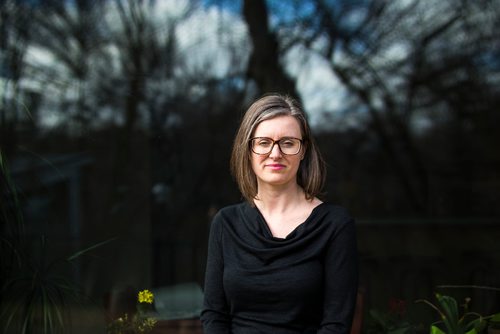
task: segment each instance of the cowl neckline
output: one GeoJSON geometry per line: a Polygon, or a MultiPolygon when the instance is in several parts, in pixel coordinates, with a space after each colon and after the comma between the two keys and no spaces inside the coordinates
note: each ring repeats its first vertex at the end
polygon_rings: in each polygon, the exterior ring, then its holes
{"type": "Polygon", "coordinates": [[[264,216],[260,210],[256,206],[252,206],[248,204],[249,210],[254,210],[256,215],[255,219],[256,223],[260,226],[259,232],[266,238],[277,242],[281,242],[289,240],[292,240],[297,237],[301,235],[305,228],[307,223],[314,218],[315,214],[319,207],[326,203],[322,202],[313,208],[310,213],[305,220],[298,225],[283,238],[275,237],[271,231],[264,216]]]}
{"type": "Polygon", "coordinates": [[[313,250],[321,246],[325,238],[328,239],[331,234],[327,231],[333,227],[330,220],[324,218],[329,215],[329,204],[323,202],[314,208],[306,220],[295,228],[286,238],[277,238],[273,236],[263,216],[257,208],[245,203],[239,207],[240,212],[238,215],[241,219],[239,224],[232,225],[229,231],[232,236],[234,242],[239,245],[240,249],[249,256],[257,261],[252,264],[260,263],[266,265],[273,263],[277,266],[285,265],[291,262],[302,261],[310,255],[318,253],[313,250]]]}
{"type": "Polygon", "coordinates": [[[323,202],[313,208],[308,217],[291,231],[285,238],[274,237],[261,211],[256,207],[246,202],[243,207],[244,215],[242,216],[248,218],[245,222],[250,230],[256,234],[256,236],[267,239],[271,242],[282,243],[290,242],[300,237],[309,230],[314,227],[314,223],[321,211],[321,208],[328,204],[323,202]]]}

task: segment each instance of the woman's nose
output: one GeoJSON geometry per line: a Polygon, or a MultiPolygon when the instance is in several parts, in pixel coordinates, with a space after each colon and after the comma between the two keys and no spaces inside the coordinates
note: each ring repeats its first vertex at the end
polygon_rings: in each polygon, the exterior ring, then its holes
{"type": "Polygon", "coordinates": [[[272,148],[269,156],[272,158],[277,158],[281,157],[281,151],[278,143],[276,142],[275,142],[272,148]]]}

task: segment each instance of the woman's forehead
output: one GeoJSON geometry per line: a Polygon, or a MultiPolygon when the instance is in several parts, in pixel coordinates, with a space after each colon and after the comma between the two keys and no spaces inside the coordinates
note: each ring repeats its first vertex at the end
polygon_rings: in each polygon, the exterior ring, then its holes
{"type": "Polygon", "coordinates": [[[287,136],[296,137],[300,138],[301,134],[301,130],[300,125],[298,121],[295,117],[286,115],[288,116],[280,116],[270,119],[263,121],[256,126],[253,136],[256,137],[263,137],[278,138],[287,136]]]}

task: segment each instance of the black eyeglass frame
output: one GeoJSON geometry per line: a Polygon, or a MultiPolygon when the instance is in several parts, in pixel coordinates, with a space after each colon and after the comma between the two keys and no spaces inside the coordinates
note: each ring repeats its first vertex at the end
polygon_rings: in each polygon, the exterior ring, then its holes
{"type": "Polygon", "coordinates": [[[298,154],[301,152],[303,144],[304,144],[304,140],[299,138],[293,137],[283,137],[277,140],[276,141],[271,138],[267,137],[254,137],[249,139],[249,143],[251,151],[255,154],[260,155],[267,155],[271,153],[274,148],[274,147],[277,143],[280,151],[283,155],[289,156],[293,156],[298,154]],[[253,145],[253,141],[257,139],[265,139],[271,141],[272,143],[270,150],[266,153],[258,153],[254,151],[253,145]],[[298,140],[299,142],[299,147],[297,153],[291,154],[284,153],[281,147],[280,143],[285,140],[292,140],[298,140]]]}

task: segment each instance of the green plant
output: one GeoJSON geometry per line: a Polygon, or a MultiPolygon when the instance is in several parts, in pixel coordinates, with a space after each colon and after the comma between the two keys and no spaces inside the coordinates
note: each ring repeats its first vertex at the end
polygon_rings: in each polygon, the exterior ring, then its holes
{"type": "Polygon", "coordinates": [[[154,296],[152,292],[148,290],[143,290],[138,293],[137,300],[137,312],[132,315],[125,314],[109,323],[107,327],[107,334],[132,334],[139,333],[144,334],[148,333],[153,329],[157,322],[156,318],[151,316],[153,309],[154,296]]]}
{"type": "Polygon", "coordinates": [[[465,303],[459,306],[457,301],[452,297],[436,293],[435,296],[438,304],[434,304],[427,300],[419,300],[416,302],[422,302],[433,308],[440,315],[440,320],[431,324],[430,331],[431,334],[476,334],[481,332],[486,327],[487,323],[488,317],[484,317],[477,313],[469,311],[470,298],[465,298],[465,303]],[[464,309],[460,313],[460,306],[464,309]]]}
{"type": "Polygon", "coordinates": [[[0,204],[0,219],[2,235],[0,239],[0,248],[2,256],[0,282],[0,331],[4,333],[29,334],[39,333],[48,334],[67,333],[66,329],[69,322],[69,315],[70,305],[81,300],[83,296],[79,288],[71,279],[71,272],[74,261],[86,253],[112,240],[108,240],[78,251],[66,257],[51,259],[48,255],[48,242],[45,236],[40,236],[37,247],[25,240],[24,221],[17,190],[11,178],[6,164],[0,151],[0,181],[2,188],[0,204]]]}
{"type": "Polygon", "coordinates": [[[14,267],[20,263],[20,255],[18,250],[24,241],[24,222],[20,207],[16,188],[11,180],[9,171],[0,149],[0,230],[2,233],[0,236],[0,249],[2,256],[2,261],[0,261],[0,268],[2,275],[0,275],[0,287],[2,286],[14,267]]]}
{"type": "Polygon", "coordinates": [[[17,269],[13,271],[12,276],[2,285],[2,307],[0,313],[4,332],[10,331],[21,334],[30,333],[65,333],[69,320],[69,312],[71,304],[80,302],[84,297],[79,288],[69,277],[68,271],[75,260],[84,254],[108,242],[106,241],[76,252],[65,258],[49,261],[46,255],[47,247],[46,238],[40,237],[39,256],[35,257],[31,253],[19,252],[21,260],[17,269]]]}
{"type": "Polygon", "coordinates": [[[496,330],[500,330],[500,313],[496,313],[489,318],[488,323],[489,328],[496,329],[496,330]]]}

